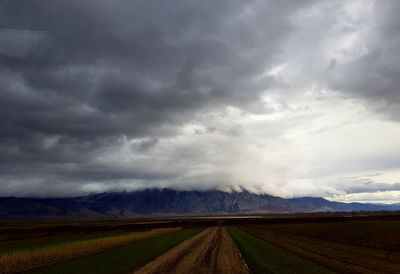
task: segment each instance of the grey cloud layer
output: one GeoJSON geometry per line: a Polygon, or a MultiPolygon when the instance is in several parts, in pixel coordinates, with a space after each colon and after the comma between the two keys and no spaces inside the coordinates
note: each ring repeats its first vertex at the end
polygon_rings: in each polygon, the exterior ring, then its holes
{"type": "Polygon", "coordinates": [[[400,45],[399,33],[400,25],[400,18],[396,15],[400,7],[400,1],[376,1],[374,5],[374,16],[370,31],[365,36],[365,41],[366,53],[352,62],[344,64],[339,64],[330,71],[329,79],[329,83],[333,89],[343,92],[344,94],[365,100],[369,105],[377,111],[384,114],[390,119],[399,121],[400,117],[400,57],[399,53],[400,45]]]}
{"type": "Polygon", "coordinates": [[[117,145],[122,137],[134,138],[149,138],[134,148],[137,154],[157,144],[157,138],[179,135],[180,126],[203,112],[230,105],[249,110],[257,108],[259,95],[271,84],[271,79],[256,79],[269,66],[284,36],[292,27],[288,20],[289,14],[306,3],[282,2],[205,1],[92,1],[3,1],[0,7],[0,24],[3,41],[0,45],[1,94],[0,111],[2,128],[0,133],[2,157],[0,169],[2,174],[17,178],[20,171],[37,176],[53,174],[62,175],[65,180],[87,179],[91,180],[127,178],[158,178],[170,172],[145,171],[150,167],[131,167],[126,170],[96,163],[94,159],[104,147],[117,145]]]}
{"type": "MultiPolygon", "coordinates": [[[[168,5],[163,1],[118,1],[111,3],[107,1],[37,1],[28,3],[17,1],[7,1],[2,4],[0,24],[9,31],[13,28],[41,30],[49,37],[45,52],[40,51],[40,45],[33,48],[30,55],[19,58],[4,56],[2,60],[2,116],[7,118],[7,127],[2,131],[2,135],[22,138],[32,134],[60,134],[78,138],[91,138],[122,134],[133,136],[152,135],[155,126],[185,122],[200,108],[224,105],[237,105],[241,107],[254,103],[261,91],[269,85],[270,78],[259,82],[254,77],[271,64],[271,59],[285,33],[289,31],[291,27],[287,21],[292,5],[261,3],[246,4],[233,1],[220,1],[216,4],[205,1],[200,4],[194,1],[175,1],[168,5]],[[245,15],[246,8],[250,14],[245,15]]],[[[173,133],[174,129],[164,129],[166,134],[173,133]]]]}
{"type": "MultiPolygon", "coordinates": [[[[193,168],[200,166],[195,160],[208,161],[199,147],[186,150],[198,151],[198,155],[181,153],[171,148],[158,151],[157,147],[162,143],[181,135],[185,125],[204,119],[206,114],[232,106],[245,112],[256,113],[269,111],[260,98],[271,89],[284,86],[275,78],[264,73],[286,58],[282,49],[289,46],[291,35],[297,32],[296,15],[315,6],[315,1],[150,1],[77,1],[52,1],[48,0],[28,1],[5,0],[0,5],[0,152],[2,156],[0,160],[0,195],[17,193],[21,188],[46,188],[73,193],[82,182],[93,182],[126,180],[151,181],[162,184],[163,180],[181,177],[193,168]],[[118,154],[131,153],[130,160],[112,158],[116,151],[127,144],[128,148],[118,154]]],[[[399,80],[397,27],[394,2],[385,1],[385,5],[377,6],[377,24],[368,41],[378,38],[384,44],[380,47],[371,44],[371,51],[360,59],[348,64],[333,64],[328,73],[308,75],[307,79],[323,75],[321,82],[348,95],[361,98],[385,108],[385,112],[398,119],[399,93],[397,89],[399,80]],[[362,71],[357,77],[352,76],[353,71],[362,71]]],[[[232,127],[224,135],[237,138],[246,131],[232,127]]],[[[218,177],[204,177],[218,186],[218,177]]],[[[289,96],[291,92],[282,90],[280,96],[289,96]]],[[[210,125],[204,132],[217,132],[210,125]]],[[[293,44],[293,48],[304,46],[293,44]]]]}

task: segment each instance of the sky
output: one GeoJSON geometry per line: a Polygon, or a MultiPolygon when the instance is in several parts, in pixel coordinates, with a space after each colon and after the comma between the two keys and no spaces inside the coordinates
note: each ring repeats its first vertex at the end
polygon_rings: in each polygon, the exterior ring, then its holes
{"type": "Polygon", "coordinates": [[[73,196],[105,191],[132,190],[154,187],[196,190],[248,191],[286,197],[313,196],[334,200],[388,203],[400,202],[400,16],[400,1],[381,0],[340,1],[194,0],[68,0],[2,0],[0,7],[0,196],[54,197],[73,196]]]}

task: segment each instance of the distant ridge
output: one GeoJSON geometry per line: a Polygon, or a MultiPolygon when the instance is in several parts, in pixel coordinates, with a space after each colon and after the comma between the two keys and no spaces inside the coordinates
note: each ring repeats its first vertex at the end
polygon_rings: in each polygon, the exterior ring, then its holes
{"type": "Polygon", "coordinates": [[[10,197],[0,198],[0,219],[39,218],[86,218],[109,217],[125,217],[149,215],[204,214],[237,214],[278,213],[309,212],[355,211],[367,211],[400,210],[400,205],[381,205],[357,203],[350,203],[332,202],[322,198],[313,198],[309,197],[286,199],[263,194],[259,195],[245,191],[231,193],[220,191],[181,191],[170,189],[146,189],[132,192],[109,192],[73,198],[22,198],[10,197]]]}

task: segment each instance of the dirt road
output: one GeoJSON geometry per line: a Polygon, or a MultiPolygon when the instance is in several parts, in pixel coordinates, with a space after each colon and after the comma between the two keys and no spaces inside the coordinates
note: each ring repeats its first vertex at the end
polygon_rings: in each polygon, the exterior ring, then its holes
{"type": "Polygon", "coordinates": [[[243,262],[235,245],[226,229],[222,227],[209,228],[199,234],[177,246],[136,271],[133,273],[138,274],[173,273],[188,273],[193,274],[202,273],[212,273],[249,274],[243,262]]]}

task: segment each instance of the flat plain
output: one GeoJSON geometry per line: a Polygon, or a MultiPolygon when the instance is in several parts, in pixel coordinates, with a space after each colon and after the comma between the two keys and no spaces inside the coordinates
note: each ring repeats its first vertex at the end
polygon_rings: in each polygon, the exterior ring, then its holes
{"type": "Polygon", "coordinates": [[[171,273],[214,273],[218,274],[265,273],[400,273],[400,214],[326,214],[306,214],[259,216],[208,216],[102,220],[49,220],[0,222],[0,273],[134,273],[138,274],[171,273]]]}
{"type": "Polygon", "coordinates": [[[368,222],[349,222],[340,224],[336,223],[314,224],[269,225],[261,225],[241,226],[242,230],[290,253],[331,270],[340,273],[400,273],[400,254],[397,249],[393,244],[398,240],[398,232],[394,229],[399,226],[399,222],[386,222],[382,227],[382,223],[368,222]],[[377,225],[382,229],[374,229],[377,225]],[[358,231],[357,237],[352,236],[358,231]],[[385,239],[387,245],[382,244],[385,239]],[[363,228],[358,230],[359,226],[363,228]]]}

